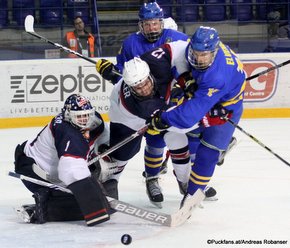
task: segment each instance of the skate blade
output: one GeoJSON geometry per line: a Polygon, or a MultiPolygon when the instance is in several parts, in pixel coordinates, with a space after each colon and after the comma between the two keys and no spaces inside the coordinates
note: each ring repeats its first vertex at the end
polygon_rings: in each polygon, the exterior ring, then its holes
{"type": "Polygon", "coordinates": [[[162,202],[158,202],[150,201],[152,205],[153,205],[159,208],[160,209],[164,208],[163,207],[162,204],[162,202]]]}
{"type": "Polygon", "coordinates": [[[215,196],[211,197],[205,197],[204,201],[216,201],[219,199],[215,196]]]}

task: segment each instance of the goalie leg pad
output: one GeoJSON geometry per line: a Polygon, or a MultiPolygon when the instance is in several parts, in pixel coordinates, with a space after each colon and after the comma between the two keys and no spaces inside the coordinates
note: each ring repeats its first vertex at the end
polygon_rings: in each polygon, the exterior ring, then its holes
{"type": "Polygon", "coordinates": [[[63,192],[46,188],[40,188],[32,195],[35,200],[35,205],[34,214],[30,221],[31,223],[42,224],[46,222],[57,221],[70,221],[83,220],[84,218],[79,207],[77,202],[74,196],[70,194],[63,192]]]}
{"type": "Polygon", "coordinates": [[[47,217],[48,221],[71,221],[84,220],[84,218],[81,211],[79,206],[74,196],[70,194],[64,192],[58,191],[52,191],[49,197],[49,200],[47,206],[47,217]]]}
{"type": "Polygon", "coordinates": [[[109,209],[109,205],[105,196],[102,191],[102,189],[99,183],[91,177],[89,177],[84,179],[80,180],[69,185],[68,187],[73,193],[79,205],[85,220],[88,226],[92,226],[109,220],[110,218],[108,211],[109,209]]]}

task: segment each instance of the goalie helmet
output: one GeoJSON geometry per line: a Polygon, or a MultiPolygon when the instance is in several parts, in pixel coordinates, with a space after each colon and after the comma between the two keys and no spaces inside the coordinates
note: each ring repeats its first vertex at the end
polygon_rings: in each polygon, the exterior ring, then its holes
{"type": "Polygon", "coordinates": [[[155,81],[153,77],[150,72],[150,69],[147,63],[138,57],[134,57],[134,58],[124,63],[124,67],[122,76],[124,81],[129,87],[130,91],[134,94],[134,96],[140,99],[144,99],[153,96],[155,92],[155,81]]]}
{"type": "Polygon", "coordinates": [[[196,69],[203,70],[207,69],[213,62],[217,53],[220,41],[218,33],[215,28],[200,26],[193,35],[188,46],[186,50],[188,62],[190,63],[190,65],[196,69]]]}
{"type": "MultiPolygon", "coordinates": [[[[149,42],[153,42],[157,41],[160,37],[162,33],[164,27],[163,18],[164,18],[163,9],[155,2],[151,2],[149,3],[144,3],[139,12],[139,21],[138,25],[140,31],[143,35],[149,42]],[[145,31],[144,27],[144,23],[149,20],[153,20],[157,18],[160,23],[160,25],[157,30],[151,31],[145,31]]],[[[159,25],[159,22],[158,24],[155,25],[159,25]]]]}
{"type": "Polygon", "coordinates": [[[102,120],[96,117],[95,112],[95,108],[93,108],[89,100],[85,97],[78,94],[71,94],[66,100],[62,109],[63,116],[65,121],[69,122],[74,126],[82,130],[90,130],[97,127],[98,126],[102,123],[102,120]]]}

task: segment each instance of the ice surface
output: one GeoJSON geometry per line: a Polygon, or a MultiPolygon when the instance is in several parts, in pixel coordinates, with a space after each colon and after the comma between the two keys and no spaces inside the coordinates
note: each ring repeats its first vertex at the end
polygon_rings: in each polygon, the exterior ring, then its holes
{"type": "MultiPolygon", "coordinates": [[[[122,235],[126,233],[130,234],[134,240],[128,247],[186,248],[219,247],[290,247],[290,167],[281,161],[238,130],[234,133],[239,142],[232,152],[227,156],[223,165],[217,168],[211,182],[218,192],[218,202],[203,202],[204,208],[196,208],[190,219],[182,226],[175,228],[164,227],[119,213],[114,214],[110,221],[94,227],[86,227],[84,222],[48,223],[41,225],[23,223],[14,212],[14,207],[33,202],[31,195],[25,188],[19,180],[6,175],[7,171],[13,170],[13,159],[15,146],[30,137],[34,137],[41,128],[25,128],[21,129],[0,129],[0,185],[0,248],[44,248],[48,247],[75,248],[125,247],[120,241],[122,235]],[[273,241],[285,241],[283,245],[263,244],[264,240],[273,241]],[[242,240],[243,244],[226,244],[226,242],[242,240]],[[263,243],[254,245],[254,241],[263,243]],[[244,244],[248,242],[252,244],[244,244]]],[[[129,162],[120,181],[120,199],[144,208],[170,213],[177,210],[182,197],[179,193],[177,184],[172,174],[172,167],[170,163],[168,174],[162,176],[160,183],[162,187],[165,198],[163,209],[159,210],[149,203],[145,190],[145,185],[142,177],[143,165],[143,153],[142,151],[129,162]]],[[[255,120],[242,120],[239,125],[286,160],[290,162],[290,119],[259,119],[255,120]]]]}

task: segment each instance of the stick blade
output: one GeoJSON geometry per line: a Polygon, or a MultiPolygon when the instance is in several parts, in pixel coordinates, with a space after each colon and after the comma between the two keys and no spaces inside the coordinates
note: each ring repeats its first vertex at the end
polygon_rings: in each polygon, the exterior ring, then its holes
{"type": "Polygon", "coordinates": [[[205,195],[201,189],[198,189],[193,196],[186,201],[181,209],[175,213],[171,215],[171,221],[170,225],[171,227],[175,227],[180,225],[184,223],[185,221],[191,217],[193,209],[198,206],[205,197],[205,195]]]}
{"type": "Polygon", "coordinates": [[[25,19],[25,31],[28,32],[34,32],[34,26],[33,28],[34,24],[34,17],[31,15],[27,15],[25,19]]]}

